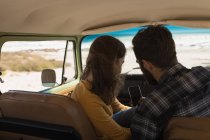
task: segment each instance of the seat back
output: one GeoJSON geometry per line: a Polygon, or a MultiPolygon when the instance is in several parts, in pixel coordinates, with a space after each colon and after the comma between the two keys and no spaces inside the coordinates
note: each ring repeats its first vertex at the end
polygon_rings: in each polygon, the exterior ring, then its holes
{"type": "Polygon", "coordinates": [[[210,118],[208,117],[197,118],[195,117],[175,117],[170,120],[167,127],[166,128],[164,134],[164,140],[210,140],[210,118]]]}
{"type": "Polygon", "coordinates": [[[1,110],[0,117],[3,118],[13,118],[30,121],[34,121],[43,123],[59,125],[65,126],[69,126],[75,129],[80,135],[82,139],[89,140],[95,140],[96,136],[94,131],[86,115],[80,106],[80,105],[70,98],[62,95],[45,94],[30,92],[15,91],[11,91],[3,94],[0,97],[0,112],[1,110]]]}

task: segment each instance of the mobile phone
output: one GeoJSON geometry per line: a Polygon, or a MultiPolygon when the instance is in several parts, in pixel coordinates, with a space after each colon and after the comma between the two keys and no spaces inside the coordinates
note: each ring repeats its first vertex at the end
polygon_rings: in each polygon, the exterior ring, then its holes
{"type": "Polygon", "coordinates": [[[145,99],[145,95],[144,97],[143,94],[141,90],[141,87],[139,85],[136,85],[128,87],[128,93],[130,97],[130,104],[134,106],[137,104],[138,104],[139,101],[143,99],[145,99]]]}

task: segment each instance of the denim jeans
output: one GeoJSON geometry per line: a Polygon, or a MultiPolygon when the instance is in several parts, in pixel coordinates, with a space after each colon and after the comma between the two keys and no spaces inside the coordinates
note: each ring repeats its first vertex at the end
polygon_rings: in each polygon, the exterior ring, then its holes
{"type": "Polygon", "coordinates": [[[134,115],[136,107],[133,107],[127,110],[121,111],[120,111],[114,114],[112,118],[114,118],[112,119],[116,121],[114,122],[116,122],[120,125],[124,127],[130,128],[132,118],[134,115]]]}

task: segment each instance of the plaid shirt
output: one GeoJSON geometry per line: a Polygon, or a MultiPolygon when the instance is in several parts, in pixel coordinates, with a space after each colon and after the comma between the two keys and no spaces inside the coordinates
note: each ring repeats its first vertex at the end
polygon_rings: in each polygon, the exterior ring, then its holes
{"type": "Polygon", "coordinates": [[[191,69],[187,69],[180,64],[177,64],[168,70],[166,74],[159,79],[159,84],[145,100],[140,104],[139,104],[137,108],[131,124],[132,139],[135,140],[137,139],[142,140],[153,140],[161,138],[161,134],[169,119],[174,116],[186,116],[188,117],[193,116],[195,117],[210,116],[210,72],[202,67],[195,67],[191,69]]]}

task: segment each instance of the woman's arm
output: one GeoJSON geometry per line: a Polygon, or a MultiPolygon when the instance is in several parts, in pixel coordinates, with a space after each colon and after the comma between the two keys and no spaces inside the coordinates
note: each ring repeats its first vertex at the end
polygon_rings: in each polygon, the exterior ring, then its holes
{"type": "Polygon", "coordinates": [[[112,102],[111,107],[112,105],[113,112],[117,112],[122,110],[126,110],[130,108],[131,108],[131,107],[124,105],[121,103],[119,101],[116,97],[115,100],[112,102]]]}
{"type": "Polygon", "coordinates": [[[131,135],[130,133],[130,129],[122,127],[115,122],[112,118],[111,114],[108,114],[107,110],[103,107],[102,103],[100,102],[89,100],[85,99],[81,105],[82,105],[90,120],[94,126],[98,131],[104,135],[105,135],[114,140],[116,139],[119,140],[126,140],[130,139],[131,135]]]}

